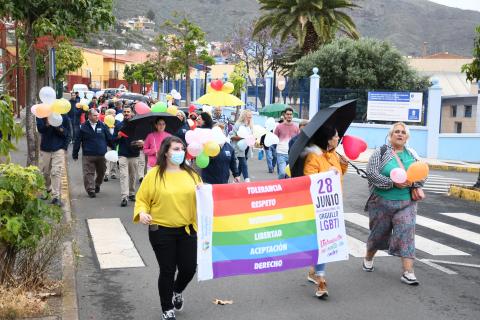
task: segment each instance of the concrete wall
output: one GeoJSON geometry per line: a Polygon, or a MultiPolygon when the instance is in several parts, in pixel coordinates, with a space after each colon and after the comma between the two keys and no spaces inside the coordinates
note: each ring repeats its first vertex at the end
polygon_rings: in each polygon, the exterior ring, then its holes
{"type": "Polygon", "coordinates": [[[440,134],[439,139],[439,148],[438,159],[453,160],[476,162],[480,162],[480,134],[440,134]]]}

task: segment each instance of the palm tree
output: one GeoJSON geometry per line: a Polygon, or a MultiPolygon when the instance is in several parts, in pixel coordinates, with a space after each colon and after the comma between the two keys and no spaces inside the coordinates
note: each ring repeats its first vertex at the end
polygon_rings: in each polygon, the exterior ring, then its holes
{"type": "Polygon", "coordinates": [[[330,42],[338,31],[343,33],[349,37],[355,39],[359,39],[359,34],[353,21],[342,9],[351,9],[359,7],[350,0],[259,0],[262,10],[267,11],[259,19],[256,23],[254,33],[257,33],[262,30],[267,28],[271,28],[273,37],[280,35],[282,41],[291,35],[297,39],[299,46],[304,54],[307,54],[318,49],[321,44],[330,42]]]}

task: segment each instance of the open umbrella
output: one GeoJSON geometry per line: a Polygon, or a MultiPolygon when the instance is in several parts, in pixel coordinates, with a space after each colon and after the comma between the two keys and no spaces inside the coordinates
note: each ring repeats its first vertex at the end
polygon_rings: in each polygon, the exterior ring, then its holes
{"type": "MultiPolygon", "coordinates": [[[[289,105],[280,103],[273,103],[275,104],[270,104],[259,110],[259,114],[262,115],[269,117],[278,118],[280,117],[282,112],[288,107],[290,107],[289,105]]],[[[298,117],[298,113],[294,110],[294,117],[298,117]]]]}
{"type": "Polygon", "coordinates": [[[301,131],[299,136],[289,151],[289,164],[291,171],[293,177],[302,176],[304,160],[301,156],[301,154],[307,145],[311,143],[315,143],[316,133],[322,126],[327,125],[333,126],[337,129],[339,137],[342,138],[350,124],[354,120],[356,113],[356,100],[349,100],[347,101],[339,102],[327,108],[319,110],[308,124],[301,131]]]}
{"type": "Polygon", "coordinates": [[[134,140],[144,140],[148,134],[154,131],[155,129],[154,125],[156,120],[159,118],[165,119],[166,125],[165,131],[166,131],[172,134],[176,133],[182,125],[181,121],[174,115],[168,113],[158,112],[152,112],[147,114],[137,115],[127,122],[126,121],[120,131],[121,131],[134,140]]]}
{"type": "Polygon", "coordinates": [[[218,107],[229,106],[233,107],[236,106],[243,106],[245,103],[234,95],[230,94],[220,91],[212,90],[212,91],[204,95],[195,101],[195,103],[200,104],[206,104],[212,106],[218,107]]]}

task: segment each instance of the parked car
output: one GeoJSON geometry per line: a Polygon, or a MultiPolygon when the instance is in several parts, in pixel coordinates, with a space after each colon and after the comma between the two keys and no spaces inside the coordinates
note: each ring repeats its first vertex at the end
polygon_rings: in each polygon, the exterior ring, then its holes
{"type": "Polygon", "coordinates": [[[105,94],[110,98],[117,96],[118,93],[123,94],[129,92],[126,89],[122,88],[107,88],[103,90],[104,95],[105,94]]]}
{"type": "Polygon", "coordinates": [[[83,84],[74,84],[72,88],[72,92],[79,92],[81,98],[84,98],[84,93],[89,91],[89,89],[87,85],[83,84]]]}
{"type": "Polygon", "coordinates": [[[149,98],[150,97],[139,94],[128,92],[126,93],[122,93],[124,94],[120,95],[119,99],[125,100],[136,101],[141,101],[147,103],[149,100],[149,98]]]}

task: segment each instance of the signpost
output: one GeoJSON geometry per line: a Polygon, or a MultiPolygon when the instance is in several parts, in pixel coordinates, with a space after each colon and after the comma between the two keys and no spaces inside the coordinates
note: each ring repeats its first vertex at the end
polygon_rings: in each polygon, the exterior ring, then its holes
{"type": "Polygon", "coordinates": [[[368,92],[367,116],[367,120],[395,121],[410,122],[422,122],[422,115],[423,93],[419,92],[368,92]]]}

